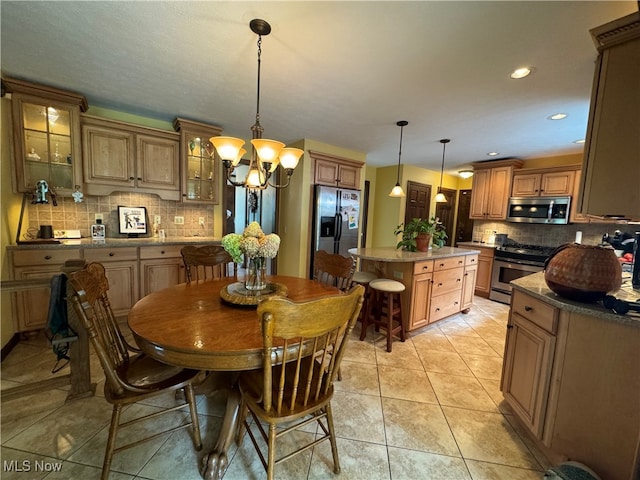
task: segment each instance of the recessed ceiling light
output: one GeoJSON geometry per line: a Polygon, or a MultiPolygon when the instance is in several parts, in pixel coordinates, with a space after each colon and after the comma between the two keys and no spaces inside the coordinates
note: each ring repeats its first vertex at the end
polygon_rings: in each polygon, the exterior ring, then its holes
{"type": "Polygon", "coordinates": [[[573,143],[579,144],[583,144],[585,143],[585,139],[578,139],[577,141],[576,139],[573,143]]]}
{"type": "Polygon", "coordinates": [[[533,68],[531,67],[522,67],[515,70],[509,74],[510,78],[515,79],[519,79],[524,78],[528,76],[533,72],[533,68]]]}
{"type": "Polygon", "coordinates": [[[566,118],[568,115],[564,113],[557,113],[552,115],[551,115],[548,117],[547,118],[551,120],[560,120],[566,118]]]}
{"type": "Polygon", "coordinates": [[[486,154],[489,156],[496,156],[500,154],[497,152],[490,152],[486,154]]]}

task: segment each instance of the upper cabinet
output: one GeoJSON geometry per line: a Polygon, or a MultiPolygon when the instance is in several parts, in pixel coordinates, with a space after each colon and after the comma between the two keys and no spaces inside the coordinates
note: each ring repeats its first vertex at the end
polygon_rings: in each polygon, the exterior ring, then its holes
{"type": "Polygon", "coordinates": [[[18,192],[32,192],[38,180],[45,180],[58,194],[67,195],[82,187],[80,128],[80,112],[87,109],[86,99],[81,95],[75,93],[3,77],[2,82],[7,92],[11,92],[13,131],[14,164],[14,189],[18,192]]]}
{"type": "Polygon", "coordinates": [[[469,219],[494,220],[506,220],[508,201],[510,196],[514,169],[522,167],[523,161],[515,159],[474,163],[474,171],[469,219]]]}
{"type": "Polygon", "coordinates": [[[220,160],[209,138],[220,135],[223,130],[219,127],[179,118],[174,121],[174,129],[180,132],[180,156],[182,176],[182,201],[189,203],[204,203],[219,204],[219,187],[221,183],[219,175],[219,168],[220,160]]]}
{"type": "Polygon", "coordinates": [[[599,55],[597,60],[587,130],[582,182],[578,208],[583,214],[623,216],[640,220],[640,11],[630,15],[591,30],[599,55]]]}
{"type": "Polygon", "coordinates": [[[360,189],[360,176],[363,163],[357,161],[313,151],[308,152],[314,163],[314,184],[353,189],[360,189]]]}
{"type": "Polygon", "coordinates": [[[166,200],[180,200],[179,153],[179,133],[146,127],[106,119],[83,115],[82,120],[82,142],[85,192],[92,195],[107,195],[115,191],[134,191],[140,193],[154,193],[166,200]]]}
{"type": "Polygon", "coordinates": [[[575,169],[567,170],[566,167],[558,167],[541,170],[533,169],[523,169],[516,171],[513,177],[512,191],[511,196],[516,197],[541,196],[563,196],[572,195],[574,189],[575,169]]]}

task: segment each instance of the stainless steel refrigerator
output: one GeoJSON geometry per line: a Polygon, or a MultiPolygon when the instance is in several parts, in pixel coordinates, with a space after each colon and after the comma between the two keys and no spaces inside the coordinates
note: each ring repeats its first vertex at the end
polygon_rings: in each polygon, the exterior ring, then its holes
{"type": "Polygon", "coordinates": [[[323,250],[349,257],[348,250],[359,246],[360,216],[360,207],[361,191],[316,185],[314,192],[313,228],[311,264],[310,272],[313,273],[313,256],[316,251],[323,250]]]}

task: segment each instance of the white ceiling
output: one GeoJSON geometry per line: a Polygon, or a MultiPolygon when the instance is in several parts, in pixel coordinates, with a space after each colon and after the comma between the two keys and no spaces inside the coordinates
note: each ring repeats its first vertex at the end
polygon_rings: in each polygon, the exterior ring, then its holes
{"type": "Polygon", "coordinates": [[[368,163],[377,166],[397,164],[400,131],[397,120],[409,120],[404,132],[401,161],[439,171],[442,158],[441,138],[452,138],[446,153],[446,171],[455,171],[470,162],[489,159],[487,152],[498,151],[500,157],[530,158],[580,153],[583,147],[572,142],[585,136],[596,51],[588,30],[638,10],[637,1],[524,1],[303,2],[219,2],[215,1],[147,2],[31,2],[0,1],[2,74],[84,93],[90,104],[168,121],[178,116],[222,126],[226,134],[250,139],[250,126],[255,122],[257,38],[247,26],[254,17],[270,22],[273,33],[263,38],[260,114],[266,137],[289,142],[307,138],[366,153],[368,163]],[[535,67],[534,75],[519,81],[508,78],[509,71],[524,65],[535,67]],[[568,113],[567,120],[551,121],[545,117],[558,112],[568,113]]]}

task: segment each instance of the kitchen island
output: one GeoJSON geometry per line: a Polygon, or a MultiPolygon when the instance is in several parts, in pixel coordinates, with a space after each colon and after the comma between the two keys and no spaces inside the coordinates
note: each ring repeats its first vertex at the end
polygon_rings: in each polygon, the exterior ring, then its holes
{"type": "MultiPolygon", "coordinates": [[[[640,313],[619,315],[597,303],[581,303],[562,298],[547,288],[543,272],[514,280],[502,375],[501,389],[507,402],[519,420],[528,430],[553,463],[568,459],[585,463],[603,479],[620,480],[637,480],[640,476],[640,313]]],[[[629,302],[640,298],[640,291],[632,290],[627,279],[620,290],[612,295],[629,302]]]]}
{"type": "Polygon", "coordinates": [[[404,323],[406,331],[415,330],[459,312],[466,312],[472,306],[477,272],[479,251],[449,247],[434,248],[424,252],[411,252],[389,247],[349,249],[349,253],[360,260],[360,270],[373,273],[380,278],[389,278],[403,283],[405,290],[401,296],[404,323]]]}

